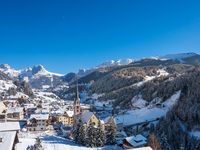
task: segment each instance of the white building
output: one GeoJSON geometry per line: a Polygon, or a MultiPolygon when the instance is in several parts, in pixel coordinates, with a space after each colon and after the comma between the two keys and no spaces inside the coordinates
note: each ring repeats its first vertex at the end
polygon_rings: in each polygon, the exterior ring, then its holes
{"type": "Polygon", "coordinates": [[[49,114],[33,114],[29,117],[31,118],[29,119],[27,127],[28,131],[44,131],[49,129],[49,114]]]}
{"type": "Polygon", "coordinates": [[[23,107],[11,107],[7,109],[7,118],[13,119],[17,119],[20,120],[24,118],[24,114],[23,107]]]}
{"type": "Polygon", "coordinates": [[[16,143],[20,142],[19,141],[18,139],[17,132],[15,131],[8,131],[2,132],[1,130],[0,135],[0,150],[14,150],[16,143]]]}
{"type": "Polygon", "coordinates": [[[147,139],[143,136],[139,134],[139,135],[128,137],[124,140],[123,147],[129,149],[133,148],[137,148],[142,147],[147,145],[147,139]]]}
{"type": "Polygon", "coordinates": [[[20,127],[19,122],[1,122],[0,125],[0,132],[3,131],[17,131],[17,133],[20,129],[20,127]]]}

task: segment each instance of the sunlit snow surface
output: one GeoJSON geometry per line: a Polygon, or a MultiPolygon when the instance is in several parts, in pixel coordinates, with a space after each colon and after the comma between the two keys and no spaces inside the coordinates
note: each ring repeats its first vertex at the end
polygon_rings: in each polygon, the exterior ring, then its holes
{"type": "MultiPolygon", "coordinates": [[[[36,136],[37,137],[41,137],[40,138],[42,142],[42,145],[44,149],[45,150],[97,150],[97,148],[90,148],[75,144],[73,141],[59,136],[56,136],[55,133],[48,133],[46,134],[27,134],[24,138],[20,138],[19,141],[19,142],[16,146],[16,150],[26,150],[27,147],[33,145],[34,145],[36,136]]],[[[98,148],[98,150],[122,150],[122,148],[115,146],[106,146],[102,148],[98,148]]]]}
{"type": "Polygon", "coordinates": [[[130,125],[139,123],[147,121],[151,121],[166,115],[166,114],[169,110],[176,102],[179,99],[181,91],[178,91],[167,100],[163,103],[164,108],[163,106],[162,108],[156,107],[144,107],[140,109],[132,110],[126,112],[126,113],[119,115],[116,117],[115,118],[117,124],[122,123],[125,125],[130,125]]]}

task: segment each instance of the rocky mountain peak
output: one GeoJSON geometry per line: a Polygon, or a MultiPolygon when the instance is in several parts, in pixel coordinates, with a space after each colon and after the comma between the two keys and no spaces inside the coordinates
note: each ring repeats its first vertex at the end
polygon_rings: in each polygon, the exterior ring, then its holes
{"type": "Polygon", "coordinates": [[[2,64],[1,63],[0,68],[5,69],[11,69],[11,66],[7,64],[2,64]]]}

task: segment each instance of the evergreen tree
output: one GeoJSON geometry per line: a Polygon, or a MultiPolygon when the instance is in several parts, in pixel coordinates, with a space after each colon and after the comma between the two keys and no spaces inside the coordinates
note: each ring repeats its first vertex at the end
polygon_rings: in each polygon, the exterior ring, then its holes
{"type": "Polygon", "coordinates": [[[96,129],[92,123],[91,122],[87,129],[87,136],[86,145],[89,147],[97,147],[97,127],[96,129]]]}
{"type": "Polygon", "coordinates": [[[73,135],[74,141],[78,144],[79,144],[85,145],[85,128],[83,123],[82,120],[79,120],[75,127],[74,126],[73,135]]]}
{"type": "Polygon", "coordinates": [[[102,125],[100,121],[98,122],[97,135],[97,147],[103,147],[105,143],[105,133],[102,125]]]}
{"type": "Polygon", "coordinates": [[[30,146],[29,146],[25,149],[28,150],[35,150],[34,146],[32,145],[30,146]]]}
{"type": "Polygon", "coordinates": [[[110,145],[114,145],[116,142],[116,137],[115,139],[116,135],[116,128],[114,124],[112,123],[110,123],[107,128],[106,135],[106,143],[110,145]]]}
{"type": "Polygon", "coordinates": [[[41,143],[41,139],[40,141],[39,136],[36,140],[36,142],[34,146],[34,149],[37,150],[43,150],[42,144],[41,143]]]}

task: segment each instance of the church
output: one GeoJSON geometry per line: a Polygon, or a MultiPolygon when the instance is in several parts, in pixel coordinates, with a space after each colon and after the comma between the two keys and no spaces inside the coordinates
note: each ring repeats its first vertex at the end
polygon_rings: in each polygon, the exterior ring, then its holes
{"type": "Polygon", "coordinates": [[[95,114],[96,113],[94,113],[90,111],[84,111],[81,109],[80,100],[78,88],[78,84],[77,82],[76,93],[76,97],[75,97],[73,106],[74,110],[74,125],[79,121],[77,120],[81,120],[84,124],[84,125],[89,126],[90,122],[91,123],[95,126],[97,126],[99,121],[100,121],[95,114]]]}

